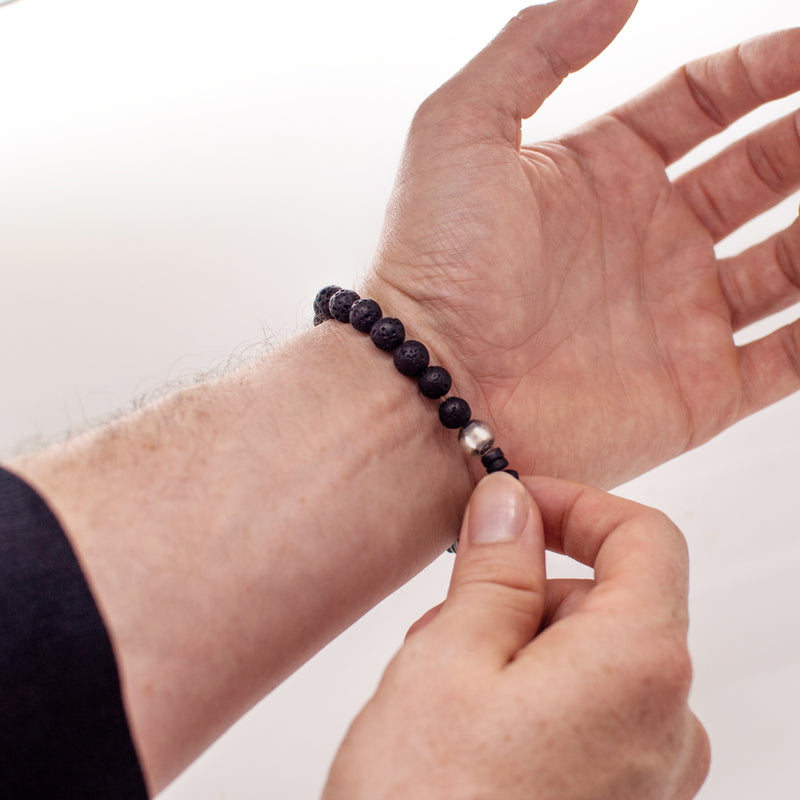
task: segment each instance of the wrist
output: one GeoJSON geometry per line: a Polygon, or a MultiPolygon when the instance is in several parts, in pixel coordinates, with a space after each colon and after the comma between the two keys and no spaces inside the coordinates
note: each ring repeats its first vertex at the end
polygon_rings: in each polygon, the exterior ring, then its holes
{"type": "MultiPolygon", "coordinates": [[[[344,424],[358,429],[354,461],[381,466],[390,485],[373,497],[375,508],[392,520],[399,519],[390,512],[380,510],[379,503],[394,498],[398,481],[403,481],[421,509],[438,508],[431,521],[438,520],[437,529],[432,531],[437,552],[452,542],[459,528],[466,501],[481,475],[473,473],[474,459],[467,456],[458,444],[458,431],[443,428],[438,415],[439,401],[426,398],[419,390],[415,380],[400,374],[394,367],[392,354],[378,350],[367,336],[347,325],[330,320],[305,334],[315,350],[319,368],[336,370],[335,388],[320,386],[320,401],[336,393],[336,400],[326,413],[331,428],[344,424]]],[[[387,305],[383,313],[394,316],[394,309],[387,305]]],[[[412,529],[401,527],[405,537],[412,534],[412,529]]],[[[438,357],[431,347],[431,364],[438,357]]],[[[407,338],[416,338],[412,327],[407,338]]]]}
{"type": "MultiPolygon", "coordinates": [[[[482,387],[466,367],[463,356],[457,352],[448,336],[447,326],[438,318],[428,313],[424,303],[413,298],[380,276],[380,270],[374,268],[360,284],[357,290],[363,297],[370,297],[379,303],[385,316],[400,317],[406,330],[406,338],[421,341],[430,352],[430,364],[444,367],[452,378],[452,386],[448,396],[462,397],[469,404],[472,414],[472,419],[485,421],[497,435],[498,425],[482,387]]],[[[465,457],[457,443],[458,430],[448,432],[454,444],[462,454],[473,488],[485,474],[480,458],[465,457]]],[[[437,402],[428,400],[427,404],[432,405],[435,415],[437,402]]],[[[502,445],[498,437],[496,445],[502,445]]]]}

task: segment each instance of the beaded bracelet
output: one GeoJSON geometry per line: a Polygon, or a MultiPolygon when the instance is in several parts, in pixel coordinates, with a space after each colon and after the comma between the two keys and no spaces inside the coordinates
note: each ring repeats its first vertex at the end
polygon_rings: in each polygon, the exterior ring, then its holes
{"type": "MultiPolygon", "coordinates": [[[[369,334],[373,343],[382,351],[392,353],[395,366],[401,374],[416,380],[422,394],[429,399],[441,399],[451,390],[451,376],[442,366],[430,366],[428,349],[420,341],[405,339],[405,328],[399,319],[384,316],[378,303],[370,299],[362,299],[356,292],[336,286],[327,286],[318,293],[314,302],[314,326],[319,325],[329,319],[351,324],[358,332],[369,334]]],[[[519,479],[518,471],[509,468],[509,463],[501,449],[494,446],[494,435],[486,422],[472,419],[470,406],[463,398],[452,396],[446,398],[439,406],[439,419],[447,429],[459,429],[459,442],[468,454],[481,457],[482,464],[488,473],[503,471],[519,479]]],[[[455,553],[458,545],[456,541],[447,551],[455,553]]]]}

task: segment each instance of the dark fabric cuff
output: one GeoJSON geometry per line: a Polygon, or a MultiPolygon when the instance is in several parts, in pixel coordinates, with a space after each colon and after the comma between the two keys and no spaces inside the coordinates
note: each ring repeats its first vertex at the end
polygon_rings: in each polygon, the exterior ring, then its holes
{"type": "Polygon", "coordinates": [[[74,553],[62,527],[41,497],[23,480],[0,467],[0,795],[17,800],[60,798],[146,800],[147,792],[123,706],[118,672],[109,636],[74,553]]]}

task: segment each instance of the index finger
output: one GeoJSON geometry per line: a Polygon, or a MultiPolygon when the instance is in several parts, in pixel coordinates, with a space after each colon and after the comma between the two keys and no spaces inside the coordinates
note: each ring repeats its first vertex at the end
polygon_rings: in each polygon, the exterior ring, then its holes
{"type": "Polygon", "coordinates": [[[800,90],[800,28],[793,28],[752,39],[735,47],[688,63],[656,85],[612,112],[612,116],[621,121],[658,152],[666,165],[671,164],[708,138],[721,132],[735,121],[764,103],[784,97],[800,90]]]}
{"type": "Polygon", "coordinates": [[[687,612],[688,584],[688,551],[684,537],[671,520],[659,511],[590,487],[550,478],[532,478],[523,480],[534,497],[541,512],[548,550],[562,553],[595,569],[595,594],[607,586],[614,588],[614,610],[630,609],[638,613],[644,610],[651,614],[659,610],[671,621],[680,620],[684,626],[688,624],[687,612]]]}

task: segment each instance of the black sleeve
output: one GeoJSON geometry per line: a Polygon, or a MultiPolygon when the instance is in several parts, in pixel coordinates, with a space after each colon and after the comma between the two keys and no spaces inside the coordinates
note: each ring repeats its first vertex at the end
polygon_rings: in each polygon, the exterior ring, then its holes
{"type": "Polygon", "coordinates": [[[110,640],[75,556],[61,526],[41,497],[18,477],[0,467],[0,797],[16,800],[63,798],[118,800],[146,800],[147,793],[123,708],[119,678],[110,640]]]}

